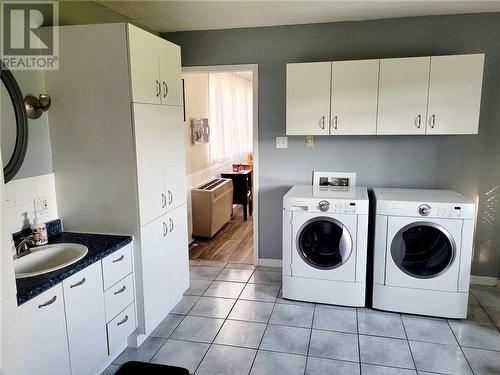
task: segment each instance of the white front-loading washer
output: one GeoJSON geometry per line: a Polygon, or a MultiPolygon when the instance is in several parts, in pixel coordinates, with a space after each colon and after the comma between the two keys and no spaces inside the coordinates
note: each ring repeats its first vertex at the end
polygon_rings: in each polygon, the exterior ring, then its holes
{"type": "Polygon", "coordinates": [[[305,185],[296,185],[288,191],[283,200],[283,297],[288,299],[321,303],[354,306],[365,306],[365,292],[369,201],[366,187],[339,188],[305,185]]]}
{"type": "Polygon", "coordinates": [[[447,190],[397,189],[374,189],[376,209],[374,255],[373,307],[378,309],[433,316],[457,318],[466,318],[467,308],[473,240],[475,205],[456,192],[447,190]]]}

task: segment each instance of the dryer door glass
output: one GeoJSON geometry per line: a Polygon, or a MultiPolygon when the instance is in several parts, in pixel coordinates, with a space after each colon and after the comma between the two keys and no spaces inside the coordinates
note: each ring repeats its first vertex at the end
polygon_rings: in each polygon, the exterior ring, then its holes
{"type": "Polygon", "coordinates": [[[297,238],[297,246],[299,254],[307,263],[316,268],[323,269],[332,269],[344,264],[351,254],[352,246],[352,240],[348,230],[343,224],[332,218],[320,217],[307,221],[299,231],[299,235],[297,238]]]}
{"type": "Polygon", "coordinates": [[[434,223],[415,222],[404,227],[396,234],[391,245],[391,252],[392,258],[396,265],[405,273],[413,277],[420,278],[432,278],[437,276],[444,272],[451,264],[455,258],[456,247],[452,237],[444,228],[434,223]]]}

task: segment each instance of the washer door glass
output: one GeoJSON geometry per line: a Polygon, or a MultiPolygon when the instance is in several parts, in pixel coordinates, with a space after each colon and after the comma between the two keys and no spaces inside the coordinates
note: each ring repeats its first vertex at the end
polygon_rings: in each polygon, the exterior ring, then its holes
{"type": "Polygon", "coordinates": [[[352,240],[348,230],[342,223],[332,218],[323,217],[319,217],[310,220],[305,223],[299,231],[299,235],[297,239],[297,246],[299,254],[308,264],[316,268],[323,269],[332,269],[340,266],[349,258],[352,248],[352,240]]]}
{"type": "Polygon", "coordinates": [[[400,270],[409,275],[418,278],[432,278],[437,276],[444,272],[451,264],[455,256],[456,248],[454,240],[448,232],[442,227],[434,223],[417,222],[408,225],[399,230],[392,242],[391,247],[391,251],[392,259],[400,270]]]}

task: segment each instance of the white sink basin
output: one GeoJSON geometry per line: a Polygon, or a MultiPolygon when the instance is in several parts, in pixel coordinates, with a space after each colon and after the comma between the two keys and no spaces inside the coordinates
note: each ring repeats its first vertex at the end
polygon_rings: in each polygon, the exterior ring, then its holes
{"type": "Polygon", "coordinates": [[[88,252],[88,248],[84,245],[69,243],[62,243],[58,244],[48,245],[32,248],[31,253],[15,260],[14,261],[14,265],[16,278],[24,278],[39,275],[60,269],[76,262],[83,258],[88,252]]]}

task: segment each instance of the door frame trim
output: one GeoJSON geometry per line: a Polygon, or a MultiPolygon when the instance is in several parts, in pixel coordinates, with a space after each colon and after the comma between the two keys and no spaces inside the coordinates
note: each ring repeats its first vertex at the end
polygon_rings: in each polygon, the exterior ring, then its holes
{"type": "Polygon", "coordinates": [[[259,233],[258,229],[259,203],[259,158],[258,135],[258,64],[239,64],[237,65],[214,65],[200,66],[182,67],[182,73],[202,73],[225,72],[252,71],[252,85],[253,107],[253,157],[254,161],[253,170],[253,254],[253,264],[257,266],[259,263],[259,233]]]}

